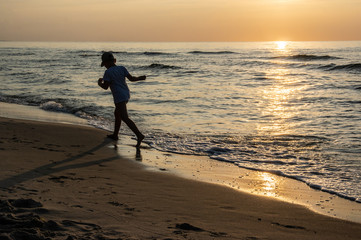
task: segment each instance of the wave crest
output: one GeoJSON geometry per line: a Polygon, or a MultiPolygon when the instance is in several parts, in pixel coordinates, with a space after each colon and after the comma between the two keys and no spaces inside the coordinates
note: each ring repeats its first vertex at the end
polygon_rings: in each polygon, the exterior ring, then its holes
{"type": "Polygon", "coordinates": [[[303,54],[296,54],[298,55],[283,56],[273,57],[276,59],[287,59],[303,61],[310,61],[321,60],[325,60],[340,59],[340,58],[328,55],[321,55],[303,54]]]}
{"type": "Polygon", "coordinates": [[[342,71],[355,72],[353,71],[360,72],[361,70],[361,63],[346,64],[342,65],[338,65],[331,63],[333,64],[324,65],[319,67],[319,69],[323,69],[327,71],[342,71]]]}
{"type": "Polygon", "coordinates": [[[225,54],[236,54],[236,52],[230,51],[197,51],[199,50],[195,51],[187,52],[190,54],[206,54],[210,55],[225,54]]]}
{"type": "Polygon", "coordinates": [[[337,65],[333,67],[332,67],[329,69],[330,71],[335,70],[342,70],[351,71],[349,70],[354,71],[361,71],[361,63],[357,63],[355,64],[351,64],[341,65],[337,65]]]}
{"type": "Polygon", "coordinates": [[[161,52],[157,52],[147,51],[142,54],[152,56],[163,55],[169,55],[169,53],[161,52]]]}
{"type": "Polygon", "coordinates": [[[181,67],[169,65],[157,63],[152,63],[152,64],[148,66],[148,68],[157,69],[180,69],[181,67]]]}

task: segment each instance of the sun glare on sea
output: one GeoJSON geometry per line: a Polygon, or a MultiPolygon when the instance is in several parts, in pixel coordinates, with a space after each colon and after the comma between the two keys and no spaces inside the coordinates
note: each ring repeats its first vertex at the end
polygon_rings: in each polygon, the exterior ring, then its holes
{"type": "Polygon", "coordinates": [[[284,50],[286,48],[287,44],[287,42],[285,41],[277,41],[276,43],[275,41],[278,50],[284,50]]]}

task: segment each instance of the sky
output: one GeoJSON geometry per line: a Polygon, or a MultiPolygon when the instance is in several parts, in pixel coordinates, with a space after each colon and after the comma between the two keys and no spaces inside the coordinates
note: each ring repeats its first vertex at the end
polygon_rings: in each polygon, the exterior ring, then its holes
{"type": "Polygon", "coordinates": [[[146,41],[174,41],[178,42],[189,41],[290,41],[326,41],[361,40],[361,0],[75,0],[0,0],[0,40],[25,41],[133,41],[141,42],[146,41]]]}

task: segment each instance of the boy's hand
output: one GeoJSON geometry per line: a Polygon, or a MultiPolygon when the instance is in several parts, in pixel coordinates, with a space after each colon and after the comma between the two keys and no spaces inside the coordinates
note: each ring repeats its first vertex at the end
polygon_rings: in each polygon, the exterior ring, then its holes
{"type": "Polygon", "coordinates": [[[107,82],[103,81],[103,78],[99,78],[98,81],[98,85],[102,88],[106,90],[109,88],[109,82],[107,82]]]}
{"type": "Polygon", "coordinates": [[[104,78],[99,78],[98,80],[98,84],[101,88],[102,87],[103,79],[104,78]]]}
{"type": "Polygon", "coordinates": [[[139,80],[146,80],[146,76],[144,75],[145,76],[141,76],[140,75],[139,80]]]}

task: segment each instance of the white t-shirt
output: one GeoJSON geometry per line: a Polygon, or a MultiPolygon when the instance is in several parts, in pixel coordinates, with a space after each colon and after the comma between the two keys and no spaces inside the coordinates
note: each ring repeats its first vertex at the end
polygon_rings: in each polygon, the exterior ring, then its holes
{"type": "Polygon", "coordinates": [[[127,101],[130,99],[130,92],[125,79],[128,74],[129,74],[126,68],[122,66],[113,66],[106,70],[103,77],[103,80],[109,82],[110,84],[110,88],[113,95],[114,101],[114,103],[117,103],[127,101]]]}

